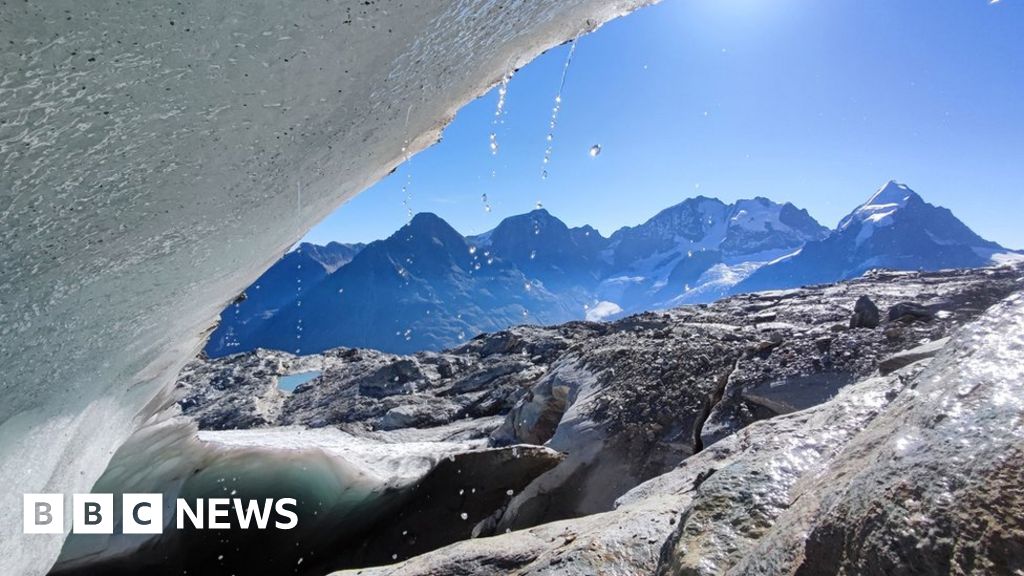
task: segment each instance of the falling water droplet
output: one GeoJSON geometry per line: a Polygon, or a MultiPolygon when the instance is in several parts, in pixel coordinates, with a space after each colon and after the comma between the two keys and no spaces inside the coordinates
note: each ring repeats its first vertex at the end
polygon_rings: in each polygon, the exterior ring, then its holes
{"type": "MultiPolygon", "coordinates": [[[[498,100],[492,122],[492,130],[489,135],[489,149],[493,157],[496,156],[499,150],[497,130],[498,126],[503,123],[504,110],[510,75],[504,75],[498,90],[498,100]]],[[[495,175],[492,170],[492,177],[495,175]]]]}
{"type": "Polygon", "coordinates": [[[576,47],[577,43],[575,38],[571,44],[563,68],[558,90],[555,97],[555,101],[549,123],[549,132],[546,137],[547,146],[545,150],[542,164],[544,167],[541,173],[542,180],[546,180],[548,176],[546,167],[550,162],[553,151],[553,145],[554,133],[558,123],[558,116],[561,108],[562,96],[567,76],[576,47]]]}
{"type": "Polygon", "coordinates": [[[601,145],[597,144],[596,144],[591,147],[589,151],[589,155],[596,158],[601,153],[602,149],[601,145]]]}
{"type": "Polygon", "coordinates": [[[477,249],[477,247],[473,245],[470,245],[468,249],[470,255],[472,255],[476,253],[477,249]]]}
{"type": "Polygon", "coordinates": [[[529,257],[530,260],[534,260],[536,257],[536,250],[531,250],[529,257]]]}

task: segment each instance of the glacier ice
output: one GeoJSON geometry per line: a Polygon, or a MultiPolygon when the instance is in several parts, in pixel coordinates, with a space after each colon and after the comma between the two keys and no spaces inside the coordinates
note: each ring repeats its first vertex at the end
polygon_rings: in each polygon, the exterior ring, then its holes
{"type": "Polygon", "coordinates": [[[125,5],[94,0],[57,0],[6,5],[0,28],[0,160],[0,303],[0,361],[6,367],[0,406],[0,485],[13,488],[0,499],[0,573],[45,574],[61,547],[61,536],[23,536],[17,521],[22,492],[83,492],[89,490],[118,446],[166,400],[161,394],[183,364],[198,351],[219,310],[323,216],[394,169],[404,158],[403,141],[415,152],[433,143],[460,106],[545,50],[654,0],[527,0],[510,4],[496,0],[303,2],[284,9],[276,3],[236,4],[206,0],[185,4],[163,0],[125,5]],[[302,202],[296,211],[296,189],[301,186],[302,202]]]}

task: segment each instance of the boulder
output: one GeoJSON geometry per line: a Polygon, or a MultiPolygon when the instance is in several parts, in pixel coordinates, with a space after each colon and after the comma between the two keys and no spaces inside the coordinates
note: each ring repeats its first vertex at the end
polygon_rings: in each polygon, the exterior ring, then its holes
{"type": "Polygon", "coordinates": [[[449,423],[458,410],[458,406],[450,402],[435,401],[430,403],[422,404],[407,404],[398,406],[387,411],[380,422],[379,429],[384,430],[391,430],[407,428],[421,428],[437,426],[449,423]]]}
{"type": "Polygon", "coordinates": [[[869,296],[860,296],[856,302],[853,315],[850,320],[850,328],[876,328],[880,323],[881,318],[879,310],[869,296]]]}
{"type": "Polygon", "coordinates": [[[935,313],[928,308],[919,304],[912,302],[901,302],[892,306],[888,312],[888,318],[890,322],[902,322],[909,323],[917,321],[930,321],[935,317],[935,313]]]}
{"type": "Polygon", "coordinates": [[[879,370],[881,374],[885,375],[916,362],[934,357],[937,354],[944,348],[949,341],[948,337],[927,343],[912,349],[895,354],[883,360],[879,364],[879,370]]]}

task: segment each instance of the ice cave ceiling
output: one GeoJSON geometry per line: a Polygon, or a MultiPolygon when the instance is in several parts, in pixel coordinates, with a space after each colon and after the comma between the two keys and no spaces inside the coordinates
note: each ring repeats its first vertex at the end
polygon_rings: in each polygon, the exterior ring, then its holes
{"type": "Polygon", "coordinates": [[[458,108],[543,51],[652,0],[472,0],[394,1],[310,0],[279,2],[52,0],[45,2],[0,0],[0,271],[0,360],[4,367],[0,408],[0,485],[20,487],[3,495],[0,529],[0,573],[44,574],[60,549],[63,536],[23,536],[20,524],[21,492],[87,492],[113,453],[184,363],[197,352],[218,311],[320,218],[400,164],[405,140],[413,152],[432,144],[458,108]]]}

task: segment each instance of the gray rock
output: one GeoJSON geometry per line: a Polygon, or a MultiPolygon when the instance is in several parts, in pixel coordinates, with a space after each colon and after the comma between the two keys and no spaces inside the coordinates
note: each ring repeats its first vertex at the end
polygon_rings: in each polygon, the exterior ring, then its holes
{"type": "Polygon", "coordinates": [[[949,340],[948,337],[927,343],[912,349],[895,354],[883,360],[879,364],[879,370],[882,375],[888,374],[894,371],[919,361],[931,358],[937,354],[945,347],[949,340]]]}
{"type": "Polygon", "coordinates": [[[881,318],[880,311],[871,299],[867,296],[862,296],[857,299],[854,309],[854,312],[850,320],[850,328],[875,328],[880,325],[881,318]]]}
{"type": "Polygon", "coordinates": [[[895,576],[934,574],[1017,574],[1024,571],[1024,507],[1020,489],[1020,463],[1024,448],[1020,425],[1024,413],[1024,299],[1018,294],[985,315],[980,321],[959,333],[895,401],[853,438],[823,473],[800,483],[790,497],[792,504],[730,574],[887,574],[895,576]]]}
{"type": "Polygon", "coordinates": [[[888,318],[890,322],[900,321],[902,322],[929,321],[933,319],[935,315],[933,311],[922,305],[912,302],[900,302],[891,307],[888,312],[888,318]]]}
{"type": "Polygon", "coordinates": [[[403,405],[392,408],[386,412],[381,420],[379,428],[383,430],[393,430],[405,428],[422,428],[439,426],[451,422],[459,407],[455,403],[442,404],[434,402],[427,404],[411,404],[403,405]]]}
{"type": "Polygon", "coordinates": [[[1024,570],[1024,499],[1020,499],[1019,460],[1024,451],[1019,424],[1024,416],[1024,297],[1015,296],[953,338],[929,367],[913,363],[887,376],[867,378],[843,389],[834,399],[803,411],[758,422],[681,462],[678,467],[633,489],[617,500],[613,511],[534,527],[490,538],[462,542],[394,565],[337,573],[333,576],[423,576],[441,574],[623,574],[694,575],[975,574],[1016,574],[1024,570]]]}

